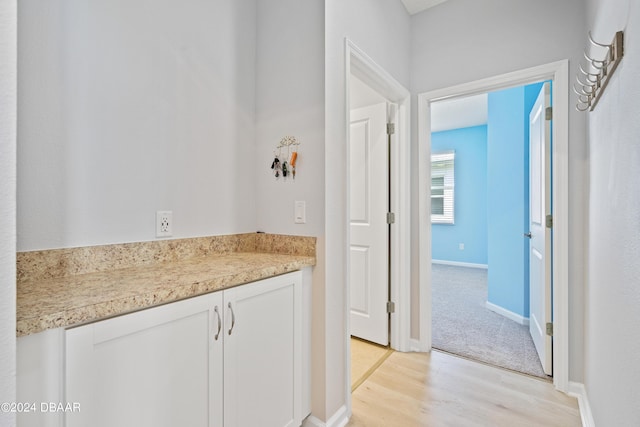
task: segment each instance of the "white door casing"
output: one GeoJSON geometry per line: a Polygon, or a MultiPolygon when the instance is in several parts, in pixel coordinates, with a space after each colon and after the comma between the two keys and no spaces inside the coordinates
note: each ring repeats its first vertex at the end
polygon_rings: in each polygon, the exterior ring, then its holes
{"type": "Polygon", "coordinates": [[[350,317],[351,335],[386,346],[389,342],[389,322],[386,306],[389,294],[388,281],[388,225],[386,219],[388,208],[388,158],[386,125],[387,103],[381,103],[352,110],[350,122],[350,242],[350,317]]]}
{"type": "Polygon", "coordinates": [[[551,228],[546,225],[547,215],[551,215],[551,186],[550,143],[551,137],[550,120],[545,119],[545,113],[550,104],[550,84],[545,82],[530,113],[530,161],[529,190],[530,197],[529,206],[530,214],[529,245],[530,267],[530,323],[529,328],[544,371],[548,375],[552,375],[552,337],[546,332],[546,324],[552,322],[551,287],[551,228]]]}
{"type": "MultiPolygon", "coordinates": [[[[467,96],[537,82],[550,80],[554,83],[551,88],[554,107],[553,116],[552,137],[553,142],[552,185],[553,237],[552,241],[553,285],[553,382],[556,389],[565,393],[569,391],[569,274],[569,167],[568,155],[569,149],[569,61],[565,59],[558,61],[418,94],[418,119],[417,126],[419,177],[418,183],[419,225],[419,259],[431,259],[431,239],[429,215],[430,209],[428,184],[430,173],[429,155],[431,151],[430,124],[431,102],[458,96],[467,96]]],[[[420,328],[416,348],[420,351],[430,351],[432,338],[431,323],[431,263],[418,263],[420,328]]]]}

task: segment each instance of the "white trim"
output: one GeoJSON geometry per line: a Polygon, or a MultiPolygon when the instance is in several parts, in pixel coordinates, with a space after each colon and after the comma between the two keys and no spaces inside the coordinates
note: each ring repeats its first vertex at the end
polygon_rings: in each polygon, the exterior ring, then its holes
{"type": "Polygon", "coordinates": [[[529,318],[526,318],[516,313],[494,304],[486,300],[486,308],[521,325],[529,326],[529,318]]]}
{"type": "Polygon", "coordinates": [[[304,419],[302,425],[304,427],[344,427],[348,423],[349,419],[347,415],[347,408],[344,404],[332,416],[328,419],[326,423],[322,421],[315,416],[311,415],[304,419]]]}
{"type": "Polygon", "coordinates": [[[568,386],[568,394],[573,397],[577,398],[583,427],[595,427],[595,423],[593,417],[590,404],[586,390],[584,384],[575,382],[569,382],[568,386]]]}
{"type": "Polygon", "coordinates": [[[429,349],[423,348],[422,345],[421,341],[418,339],[410,339],[409,347],[409,351],[412,352],[424,352],[429,351],[429,349]]]}
{"type": "MultiPolygon", "coordinates": [[[[569,212],[568,173],[568,146],[569,96],[568,59],[459,85],[418,94],[418,124],[419,176],[419,233],[420,259],[431,259],[431,225],[428,219],[430,210],[429,189],[425,187],[431,172],[429,158],[431,149],[430,122],[430,103],[434,101],[477,94],[552,79],[552,97],[554,105],[553,142],[552,186],[554,227],[553,232],[553,288],[554,348],[553,353],[554,385],[559,391],[567,392],[569,371],[568,306],[568,265],[569,259],[568,238],[569,212]]],[[[419,264],[420,316],[421,343],[424,348],[430,349],[432,336],[431,327],[431,263],[425,262],[419,264]]]]}
{"type": "MultiPolygon", "coordinates": [[[[352,42],[345,37],[345,129],[346,141],[349,141],[350,123],[349,117],[350,103],[349,89],[351,74],[358,78],[389,101],[397,104],[395,144],[392,144],[391,159],[392,177],[391,190],[391,205],[396,221],[391,228],[391,298],[396,304],[396,312],[391,315],[390,327],[391,331],[391,348],[400,351],[407,351],[410,347],[410,276],[411,241],[410,218],[411,211],[410,178],[410,111],[411,97],[410,92],[352,42]]],[[[344,286],[345,307],[345,346],[344,363],[345,369],[344,388],[347,399],[347,413],[351,414],[350,359],[350,297],[349,286],[344,286]]],[[[347,234],[347,246],[345,250],[347,257],[345,266],[347,279],[349,275],[349,238],[347,234]]],[[[349,150],[347,145],[343,148],[347,167],[346,176],[349,177],[349,150]]],[[[347,213],[349,200],[349,186],[346,186],[347,213]]]]}
{"type": "Polygon", "coordinates": [[[432,264],[448,265],[453,266],[472,268],[484,269],[488,269],[488,265],[486,264],[473,263],[453,261],[443,260],[437,260],[433,259],[432,264]]]}

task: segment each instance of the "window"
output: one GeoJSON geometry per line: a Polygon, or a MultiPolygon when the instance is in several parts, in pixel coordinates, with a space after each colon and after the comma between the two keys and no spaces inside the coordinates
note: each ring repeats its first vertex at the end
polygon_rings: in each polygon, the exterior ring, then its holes
{"type": "Polygon", "coordinates": [[[435,153],[431,155],[431,223],[454,224],[454,162],[455,152],[449,151],[450,152],[435,153]]]}

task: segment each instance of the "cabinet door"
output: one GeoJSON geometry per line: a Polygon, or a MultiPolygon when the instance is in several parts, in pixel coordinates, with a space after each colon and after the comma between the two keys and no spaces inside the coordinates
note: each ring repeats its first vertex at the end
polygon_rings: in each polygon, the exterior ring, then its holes
{"type": "Polygon", "coordinates": [[[222,426],[222,333],[215,339],[219,324],[218,312],[222,316],[222,293],[214,293],[66,330],[66,358],[65,401],[80,403],[80,412],[65,414],[67,426],[143,427],[174,426],[214,427],[222,426]]]}
{"type": "Polygon", "coordinates": [[[301,379],[302,375],[301,356],[302,347],[301,310],[301,272],[295,272],[230,289],[224,291],[225,316],[224,371],[224,427],[244,427],[249,426],[272,427],[297,426],[301,425],[301,379]]]}

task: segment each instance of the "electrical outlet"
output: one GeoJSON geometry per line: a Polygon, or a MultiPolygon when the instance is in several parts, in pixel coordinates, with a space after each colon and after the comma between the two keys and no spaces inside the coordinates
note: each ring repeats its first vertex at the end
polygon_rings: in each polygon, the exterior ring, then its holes
{"type": "Polygon", "coordinates": [[[172,236],[173,221],[172,218],[172,211],[156,211],[156,237],[168,237],[172,236]]]}
{"type": "Polygon", "coordinates": [[[464,243],[459,243],[459,250],[464,250],[464,243]]]}

